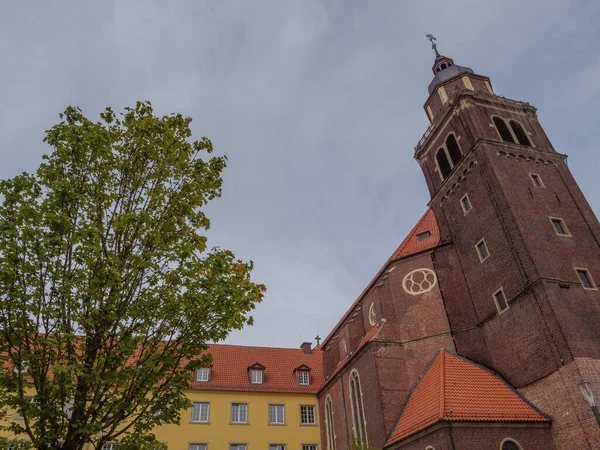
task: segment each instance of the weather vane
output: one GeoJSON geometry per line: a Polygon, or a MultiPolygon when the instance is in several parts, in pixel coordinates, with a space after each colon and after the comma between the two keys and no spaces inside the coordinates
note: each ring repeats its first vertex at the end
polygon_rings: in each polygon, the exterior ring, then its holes
{"type": "Polygon", "coordinates": [[[436,41],[437,41],[436,37],[431,34],[427,34],[426,36],[428,40],[432,43],[432,49],[435,51],[436,57],[439,57],[440,55],[437,49],[437,46],[436,41]]]}

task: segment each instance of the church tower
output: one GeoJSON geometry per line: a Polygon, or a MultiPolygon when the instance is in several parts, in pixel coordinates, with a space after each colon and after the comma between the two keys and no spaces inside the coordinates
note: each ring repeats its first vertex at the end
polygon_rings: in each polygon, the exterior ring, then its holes
{"type": "Polygon", "coordinates": [[[496,371],[529,401],[552,418],[551,432],[556,448],[600,448],[600,429],[579,388],[581,382],[590,382],[596,395],[600,394],[600,294],[596,283],[600,282],[600,224],[566,165],[566,155],[554,148],[537,119],[536,108],[525,102],[510,99],[496,94],[489,79],[439,54],[435,45],[436,57],[432,68],[434,76],[424,108],[431,124],[415,149],[415,156],[424,174],[431,196],[430,204],[439,227],[440,245],[434,250],[434,264],[457,353],[496,371]]]}

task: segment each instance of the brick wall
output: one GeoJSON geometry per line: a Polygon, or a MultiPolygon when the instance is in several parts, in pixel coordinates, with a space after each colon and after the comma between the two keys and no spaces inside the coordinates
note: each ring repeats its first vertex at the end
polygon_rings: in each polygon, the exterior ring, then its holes
{"type": "MultiPolygon", "coordinates": [[[[499,450],[504,439],[511,438],[520,444],[524,450],[555,450],[549,428],[533,427],[529,425],[521,426],[497,426],[491,427],[484,424],[475,427],[461,424],[450,427],[445,426],[410,442],[404,445],[390,447],[405,450],[424,450],[428,445],[437,450],[499,450]]],[[[567,448],[585,448],[573,446],[567,448]]]]}

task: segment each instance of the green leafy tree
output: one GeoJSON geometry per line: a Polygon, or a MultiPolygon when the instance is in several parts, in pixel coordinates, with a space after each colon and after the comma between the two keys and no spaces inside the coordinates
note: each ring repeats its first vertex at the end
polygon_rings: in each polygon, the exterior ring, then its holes
{"type": "Polygon", "coordinates": [[[226,157],[209,156],[214,148],[207,138],[191,142],[190,119],[177,114],[156,118],[149,102],[141,102],[118,115],[107,107],[97,123],[87,119],[78,108],[70,107],[60,116],[62,121],[47,131],[44,141],[54,149],[34,174],[26,173],[0,182],[0,327],[0,404],[9,431],[32,442],[36,449],[81,449],[88,441],[98,448],[109,441],[121,442],[121,448],[157,448],[151,429],[159,423],[178,423],[181,410],[192,406],[185,395],[195,369],[209,362],[205,342],[223,340],[230,332],[252,322],[249,312],[261,301],[265,287],[251,281],[252,262],[238,261],[232,252],[217,248],[208,251],[205,233],[210,224],[203,207],[211,200],[220,196],[226,157]],[[16,410],[23,419],[13,419],[16,410]]]}

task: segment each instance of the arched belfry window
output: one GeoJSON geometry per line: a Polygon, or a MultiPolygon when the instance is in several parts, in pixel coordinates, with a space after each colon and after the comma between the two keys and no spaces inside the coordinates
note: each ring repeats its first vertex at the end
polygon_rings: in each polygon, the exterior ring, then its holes
{"type": "Polygon", "coordinates": [[[444,179],[448,176],[452,169],[444,148],[440,148],[436,155],[436,159],[437,163],[442,179],[444,179]]]}
{"type": "Polygon", "coordinates": [[[357,371],[353,370],[350,376],[350,383],[349,387],[350,391],[350,399],[352,408],[352,412],[354,432],[354,436],[358,442],[358,443],[366,445],[368,444],[366,429],[366,424],[359,376],[357,371]]]}
{"type": "Polygon", "coordinates": [[[520,123],[516,121],[512,120],[509,122],[515,136],[516,137],[519,144],[524,145],[531,146],[531,143],[527,135],[527,134],[520,123]]]}
{"type": "Polygon", "coordinates": [[[326,415],[325,419],[326,423],[327,447],[328,450],[335,450],[335,434],[333,416],[333,408],[332,399],[329,394],[326,399],[325,406],[326,415]]]}
{"type": "Polygon", "coordinates": [[[454,134],[449,134],[446,140],[446,147],[448,151],[451,161],[454,166],[459,162],[463,155],[461,151],[457,141],[454,134]]]}
{"type": "Polygon", "coordinates": [[[493,121],[503,142],[508,142],[515,143],[513,136],[504,120],[498,117],[493,117],[493,121]]]}

